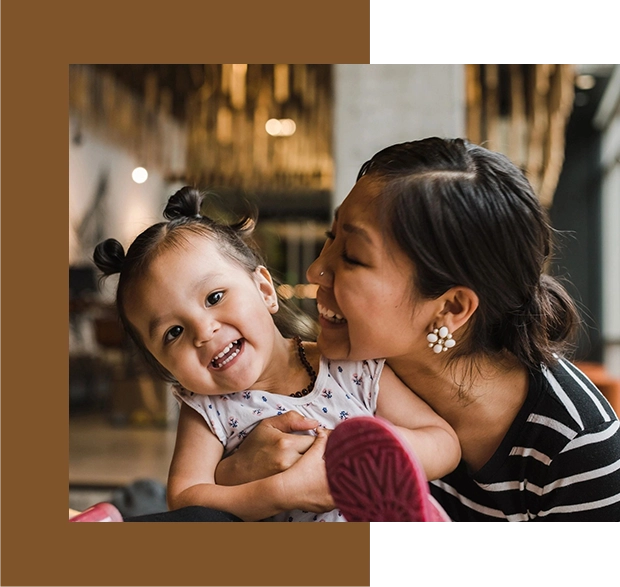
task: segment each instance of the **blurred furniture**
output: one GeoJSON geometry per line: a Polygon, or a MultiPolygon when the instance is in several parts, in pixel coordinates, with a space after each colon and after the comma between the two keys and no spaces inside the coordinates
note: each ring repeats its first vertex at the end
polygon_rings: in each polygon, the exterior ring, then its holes
{"type": "Polygon", "coordinates": [[[112,376],[109,415],[114,424],[159,425],[165,426],[168,422],[166,395],[168,391],[166,384],[152,376],[140,352],[127,337],[114,310],[108,308],[108,311],[94,319],[95,338],[103,354],[112,368],[112,376]]]}
{"type": "Polygon", "coordinates": [[[176,412],[168,408],[168,386],[153,376],[139,351],[125,334],[114,305],[103,301],[97,291],[95,274],[92,267],[71,267],[69,273],[70,296],[69,305],[70,324],[69,385],[69,404],[71,416],[80,413],[105,413],[112,423],[118,425],[132,424],[165,426],[175,421],[176,412]]]}
{"type": "Polygon", "coordinates": [[[594,384],[603,394],[610,403],[616,414],[620,415],[620,379],[612,377],[606,370],[602,364],[591,362],[577,362],[576,365],[594,384]]]}

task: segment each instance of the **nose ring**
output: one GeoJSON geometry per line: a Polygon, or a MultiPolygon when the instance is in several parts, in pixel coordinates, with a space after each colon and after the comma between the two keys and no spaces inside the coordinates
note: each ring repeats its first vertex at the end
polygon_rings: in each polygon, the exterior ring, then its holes
{"type": "Polygon", "coordinates": [[[321,273],[320,271],[320,276],[323,276],[325,272],[323,270],[321,273]]]}

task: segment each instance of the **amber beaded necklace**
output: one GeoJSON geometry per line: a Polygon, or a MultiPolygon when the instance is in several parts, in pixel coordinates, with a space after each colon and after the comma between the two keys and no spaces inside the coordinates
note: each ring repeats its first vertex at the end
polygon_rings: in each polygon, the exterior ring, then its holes
{"type": "Polygon", "coordinates": [[[313,390],[317,376],[315,371],[307,359],[304,346],[300,337],[296,336],[293,340],[297,343],[299,357],[302,364],[310,377],[310,382],[308,386],[301,390],[290,394],[291,397],[303,397],[309,394],[313,390]]]}

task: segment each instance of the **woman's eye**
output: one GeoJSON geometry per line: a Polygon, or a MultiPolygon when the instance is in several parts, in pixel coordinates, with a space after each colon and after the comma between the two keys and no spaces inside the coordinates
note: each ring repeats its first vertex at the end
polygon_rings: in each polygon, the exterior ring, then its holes
{"type": "Polygon", "coordinates": [[[210,306],[214,305],[220,302],[224,294],[220,291],[219,291],[208,295],[206,299],[207,305],[210,306]]]}
{"type": "Polygon", "coordinates": [[[357,260],[349,256],[346,251],[342,251],[341,256],[342,260],[346,263],[350,265],[363,266],[364,264],[357,260]]]}
{"type": "Polygon", "coordinates": [[[167,331],[164,337],[164,341],[166,344],[173,341],[175,339],[183,332],[183,328],[179,326],[174,326],[167,331]]]}
{"type": "Polygon", "coordinates": [[[359,261],[355,258],[354,257],[350,257],[346,249],[343,249],[341,253],[340,254],[340,258],[348,265],[358,265],[365,268],[366,264],[359,261]]]}

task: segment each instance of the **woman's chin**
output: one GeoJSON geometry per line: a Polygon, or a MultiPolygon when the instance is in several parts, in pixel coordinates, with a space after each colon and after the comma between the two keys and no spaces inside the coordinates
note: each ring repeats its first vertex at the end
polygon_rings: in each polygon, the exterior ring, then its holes
{"type": "Polygon", "coordinates": [[[336,360],[346,360],[349,358],[350,350],[350,345],[347,337],[335,336],[333,332],[327,332],[321,331],[317,340],[317,345],[319,350],[322,355],[329,359],[336,360]]]}

